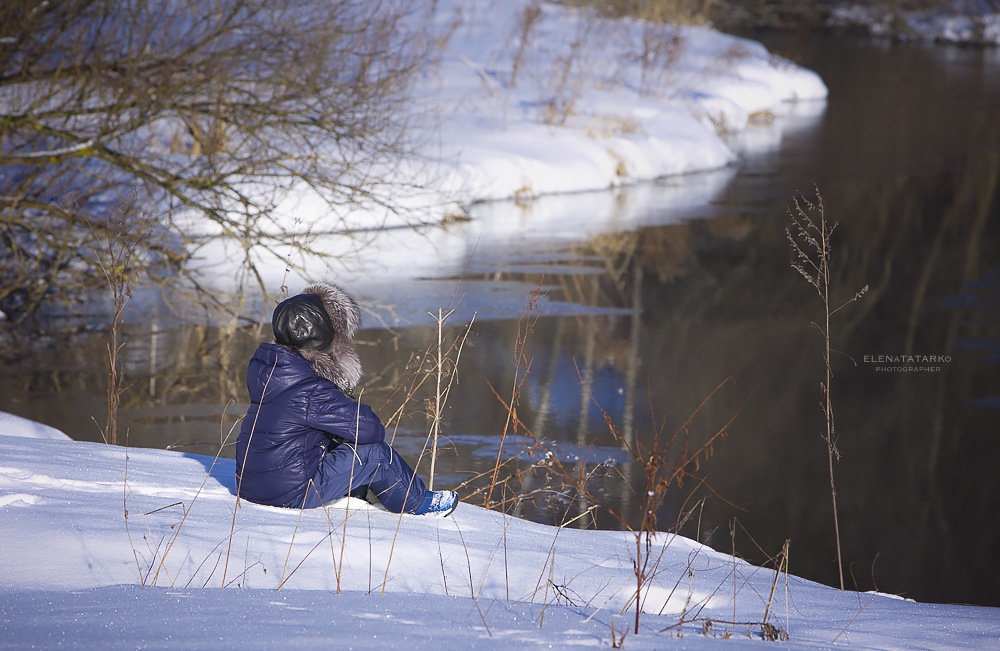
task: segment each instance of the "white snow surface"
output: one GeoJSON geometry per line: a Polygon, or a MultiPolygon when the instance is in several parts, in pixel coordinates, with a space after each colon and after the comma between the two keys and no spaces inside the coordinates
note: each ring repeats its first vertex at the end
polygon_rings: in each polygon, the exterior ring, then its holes
{"type": "MultiPolygon", "coordinates": [[[[766,150],[780,142],[780,131],[798,115],[821,113],[828,90],[818,75],[767,51],[760,43],[696,26],[654,25],[635,20],[605,20],[590,11],[531,0],[505,0],[501,8],[486,0],[439,0],[437,17],[442,24],[457,25],[438,63],[419,79],[411,105],[415,158],[400,161],[384,176],[399,212],[368,205],[335,210],[310,189],[297,186],[274,198],[275,211],[267,229],[297,233],[329,258],[304,260],[285,246],[250,251],[267,289],[276,293],[283,284],[295,287],[325,276],[353,283],[342,275],[356,251],[401,263],[378,274],[383,279],[411,279],[433,272],[441,257],[460,257],[479,243],[449,241],[446,246],[425,245],[420,238],[442,236],[422,230],[413,237],[374,232],[381,228],[435,224],[457,215],[480,221],[490,219],[477,209],[483,202],[596,191],[668,177],[728,168],[739,160],[734,142],[747,152],[766,150]],[[528,7],[538,5],[542,13],[523,40],[520,20],[528,7]],[[641,60],[644,41],[659,52],[641,60]],[[337,237],[347,229],[366,234],[337,237]]],[[[238,241],[216,236],[194,247],[191,268],[203,271],[205,286],[227,289],[245,279],[238,270],[246,254],[238,241]]],[[[601,223],[602,214],[576,211],[558,216],[586,231],[601,223]]],[[[216,235],[218,226],[190,215],[183,226],[189,235],[216,235]]]]}
{"type": "Polygon", "coordinates": [[[71,438],[60,430],[10,413],[0,411],[0,432],[13,434],[21,437],[30,438],[64,440],[68,440],[71,438]]]}
{"type": "Polygon", "coordinates": [[[952,0],[925,9],[901,10],[883,7],[868,7],[863,5],[848,3],[833,8],[829,23],[835,26],[851,26],[866,29],[871,35],[890,37],[907,40],[933,41],[964,45],[1000,45],[1000,5],[994,0],[952,0]]]}
{"type": "MultiPolygon", "coordinates": [[[[464,503],[447,519],[393,514],[354,498],[303,512],[239,502],[234,497],[234,461],[177,452],[20,436],[37,428],[7,418],[0,441],[0,645],[6,647],[351,648],[610,647],[612,638],[633,626],[635,538],[629,533],[544,526],[464,503]]],[[[651,543],[651,579],[642,586],[640,633],[627,635],[626,648],[689,647],[759,644],[765,610],[771,624],[787,632],[793,647],[908,648],[995,648],[1000,641],[1000,609],[919,603],[886,595],[837,590],[749,564],[680,536],[658,533],[651,543]]]]}

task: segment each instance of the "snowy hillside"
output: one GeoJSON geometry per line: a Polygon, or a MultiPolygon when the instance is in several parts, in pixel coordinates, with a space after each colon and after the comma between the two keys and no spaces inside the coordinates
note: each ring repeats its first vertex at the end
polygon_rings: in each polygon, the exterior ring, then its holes
{"type": "MultiPolygon", "coordinates": [[[[529,645],[611,647],[612,623],[617,637],[634,626],[635,539],[628,533],[543,526],[463,503],[448,520],[393,514],[354,499],[303,512],[235,502],[232,461],[159,450],[132,449],[59,439],[9,436],[33,427],[8,421],[0,440],[0,542],[5,550],[0,565],[3,640],[15,646],[102,646],[255,647],[422,648],[529,645]]],[[[651,579],[642,585],[640,635],[629,634],[626,648],[652,648],[673,641],[696,645],[760,639],[764,619],[797,646],[869,648],[985,648],[1000,640],[1000,609],[920,604],[882,595],[845,592],[748,564],[679,536],[658,534],[650,547],[651,579]]]]}

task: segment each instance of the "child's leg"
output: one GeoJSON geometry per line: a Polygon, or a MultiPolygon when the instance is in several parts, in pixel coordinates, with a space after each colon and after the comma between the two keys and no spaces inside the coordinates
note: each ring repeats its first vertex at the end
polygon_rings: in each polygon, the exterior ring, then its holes
{"type": "Polygon", "coordinates": [[[356,446],[343,443],[330,449],[324,457],[314,480],[315,490],[311,490],[306,500],[306,507],[313,507],[354,493],[364,486],[370,486],[385,507],[392,512],[411,512],[420,506],[426,491],[425,485],[393,448],[383,442],[356,446]]]}

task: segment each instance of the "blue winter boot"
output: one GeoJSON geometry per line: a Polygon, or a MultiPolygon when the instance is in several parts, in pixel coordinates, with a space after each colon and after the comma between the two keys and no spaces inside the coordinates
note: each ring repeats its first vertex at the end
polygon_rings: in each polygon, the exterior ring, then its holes
{"type": "Polygon", "coordinates": [[[455,509],[459,501],[456,492],[452,491],[427,491],[421,504],[413,513],[416,515],[426,515],[443,518],[449,516],[455,509]]]}

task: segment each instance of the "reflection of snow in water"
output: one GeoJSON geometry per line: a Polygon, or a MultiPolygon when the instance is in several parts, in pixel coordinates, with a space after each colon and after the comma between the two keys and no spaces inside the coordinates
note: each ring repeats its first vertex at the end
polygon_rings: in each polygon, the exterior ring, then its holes
{"type": "MultiPolygon", "coordinates": [[[[310,277],[330,276],[353,286],[386,281],[448,276],[466,271],[473,256],[480,267],[484,261],[500,256],[516,261],[529,247],[569,241],[580,241],[597,234],[631,229],[642,225],[666,223],[683,219],[710,201],[731,178],[733,169],[689,175],[607,191],[543,196],[524,204],[511,201],[485,202],[470,207],[470,219],[444,225],[365,232],[348,237],[341,234],[314,235],[307,244],[327,257],[293,257],[292,263],[307,270],[310,277]]],[[[202,247],[195,264],[211,286],[223,291],[234,291],[233,281],[244,255],[237,242],[219,237],[202,247]]],[[[281,262],[290,252],[273,249],[255,256],[269,291],[276,291],[284,281],[293,285],[306,280],[293,271],[287,277],[281,262]]]]}
{"type": "MultiPolygon", "coordinates": [[[[308,271],[309,279],[276,260],[257,262],[268,292],[278,294],[283,284],[293,292],[314,279],[327,278],[351,288],[373,313],[374,321],[397,326],[430,323],[425,312],[440,307],[457,310],[457,317],[497,318],[520,314],[532,284],[489,278],[496,273],[591,273],[587,266],[560,265],[560,255],[550,253],[551,248],[604,233],[632,230],[644,225],[671,223],[698,215],[731,178],[734,169],[685,176],[611,191],[545,196],[522,205],[512,202],[493,202],[474,205],[469,221],[416,229],[399,228],[364,234],[353,240],[337,235],[318,236],[310,244],[331,257],[297,258],[297,265],[308,271]]],[[[220,261],[200,268],[212,288],[222,294],[236,292],[234,281],[247,281],[234,262],[242,259],[242,253],[234,241],[218,239],[203,251],[203,260],[220,261]]],[[[582,309],[547,301],[545,314],[578,312],[582,309]]]]}
{"type": "MultiPolygon", "coordinates": [[[[257,247],[248,254],[236,239],[221,236],[205,239],[193,251],[188,266],[200,285],[231,307],[242,305],[241,313],[253,319],[268,316],[272,302],[260,294],[257,277],[248,271],[247,260],[252,260],[269,297],[278,296],[284,287],[291,293],[320,278],[347,286],[364,305],[366,325],[427,325],[432,322],[427,313],[440,307],[455,310],[454,320],[508,318],[524,313],[525,297],[536,288],[531,283],[500,279],[499,274],[586,274],[594,271],[558,249],[603,234],[677,222],[712,214],[712,206],[739,170],[732,166],[712,171],[674,176],[602,191],[544,195],[529,201],[495,201],[475,203],[468,208],[468,218],[437,225],[358,231],[350,235],[329,233],[304,236],[302,242],[318,254],[305,255],[289,246],[257,247]]],[[[817,126],[827,105],[821,102],[783,104],[770,122],[752,125],[728,137],[730,145],[745,158],[777,151],[786,138],[807,133],[817,126]]],[[[164,300],[159,291],[136,291],[128,308],[145,319],[154,313],[163,319],[190,318],[203,322],[211,318],[204,310],[185,301],[164,300]]],[[[595,308],[559,302],[557,296],[543,297],[545,315],[593,313],[595,308]]],[[[105,311],[96,304],[91,312],[102,315],[105,311]]]]}

